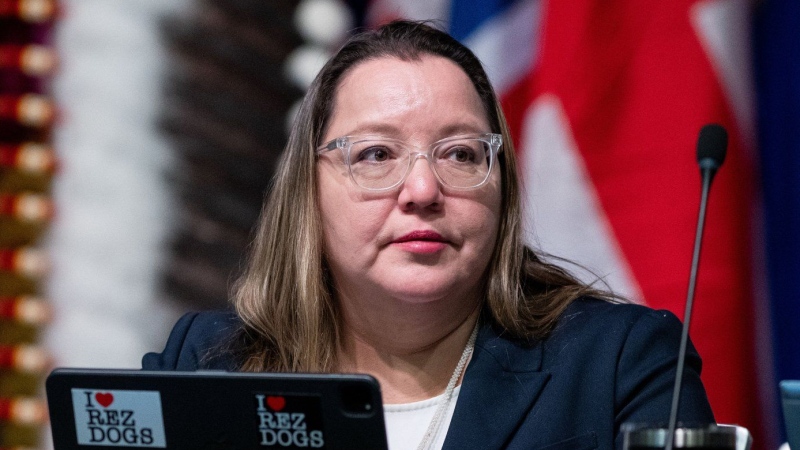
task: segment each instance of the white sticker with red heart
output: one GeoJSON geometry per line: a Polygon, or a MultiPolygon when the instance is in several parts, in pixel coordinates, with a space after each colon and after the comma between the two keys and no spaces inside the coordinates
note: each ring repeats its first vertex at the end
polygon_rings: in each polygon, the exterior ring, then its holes
{"type": "Polygon", "coordinates": [[[82,445],[138,447],[155,448],[166,448],[160,393],[155,391],[105,390],[73,388],[71,391],[77,436],[77,444],[82,445]]]}

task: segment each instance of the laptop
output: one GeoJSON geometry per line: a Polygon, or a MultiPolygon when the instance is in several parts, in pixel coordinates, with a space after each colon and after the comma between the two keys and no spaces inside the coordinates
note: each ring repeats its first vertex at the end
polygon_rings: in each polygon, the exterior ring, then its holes
{"type": "Polygon", "coordinates": [[[173,372],[91,369],[56,369],[47,377],[46,388],[54,448],[58,450],[140,448],[185,449],[331,449],[387,449],[387,444],[380,391],[377,381],[369,375],[237,373],[219,371],[173,372]]]}
{"type": "Polygon", "coordinates": [[[788,444],[791,449],[800,449],[800,380],[785,380],[780,382],[780,387],[786,432],[788,444]]]}

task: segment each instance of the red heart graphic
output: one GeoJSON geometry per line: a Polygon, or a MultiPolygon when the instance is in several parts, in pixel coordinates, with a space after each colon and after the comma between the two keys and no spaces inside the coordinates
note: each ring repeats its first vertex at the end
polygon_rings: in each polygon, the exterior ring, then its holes
{"type": "Polygon", "coordinates": [[[113,403],[114,399],[113,395],[110,393],[99,393],[99,392],[95,394],[95,399],[98,403],[104,407],[107,407],[113,403]]]}
{"type": "Polygon", "coordinates": [[[286,405],[286,401],[284,397],[278,396],[268,396],[267,399],[267,403],[270,408],[275,411],[279,411],[283,409],[286,405]]]}

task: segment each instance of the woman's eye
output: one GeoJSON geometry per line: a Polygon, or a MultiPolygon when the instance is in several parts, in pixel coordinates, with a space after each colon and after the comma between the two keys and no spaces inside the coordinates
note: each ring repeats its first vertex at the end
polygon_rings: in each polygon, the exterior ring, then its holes
{"type": "Polygon", "coordinates": [[[475,152],[471,148],[467,147],[455,147],[448,150],[445,155],[445,158],[455,162],[465,163],[475,161],[475,152]]]}
{"type": "Polygon", "coordinates": [[[390,152],[388,148],[379,146],[374,146],[365,149],[359,152],[358,156],[357,161],[382,162],[387,161],[390,157],[390,152]]]}

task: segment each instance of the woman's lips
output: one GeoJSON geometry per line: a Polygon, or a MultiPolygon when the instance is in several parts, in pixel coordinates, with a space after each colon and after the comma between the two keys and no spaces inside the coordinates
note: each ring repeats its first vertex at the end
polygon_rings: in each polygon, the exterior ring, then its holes
{"type": "Polygon", "coordinates": [[[448,244],[447,240],[437,232],[424,230],[417,230],[404,235],[392,241],[391,245],[412,253],[423,254],[430,254],[438,252],[444,249],[448,244]]]}

